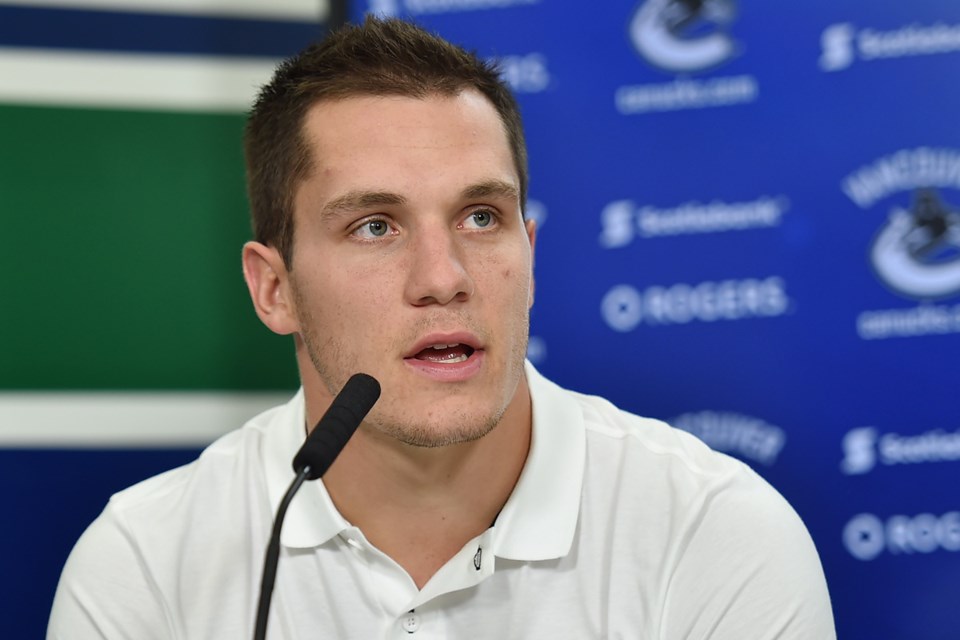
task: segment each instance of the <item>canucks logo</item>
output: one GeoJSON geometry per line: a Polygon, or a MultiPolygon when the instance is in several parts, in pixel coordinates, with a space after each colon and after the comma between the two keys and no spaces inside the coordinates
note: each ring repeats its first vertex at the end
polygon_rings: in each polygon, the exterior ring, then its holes
{"type": "Polygon", "coordinates": [[[726,32],[726,27],[735,19],[736,7],[734,0],[647,0],[636,11],[629,25],[630,37],[637,51],[652,65],[673,73],[695,72],[713,67],[729,59],[736,52],[736,43],[726,32]]]}
{"type": "Polygon", "coordinates": [[[920,188],[915,191],[910,208],[894,207],[887,222],[879,231],[870,250],[870,260],[877,275],[886,285],[902,295],[920,299],[936,299],[960,293],[960,214],[954,206],[947,203],[934,188],[920,188]]]}

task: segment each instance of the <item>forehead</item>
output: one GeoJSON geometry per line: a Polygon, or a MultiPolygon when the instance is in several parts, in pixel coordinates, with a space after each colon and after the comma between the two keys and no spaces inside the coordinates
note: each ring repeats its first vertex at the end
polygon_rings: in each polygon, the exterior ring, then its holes
{"type": "Polygon", "coordinates": [[[490,101],[477,91],[470,89],[451,96],[431,94],[423,98],[400,96],[358,96],[318,102],[308,111],[304,121],[303,132],[311,157],[312,175],[329,176],[351,166],[353,170],[367,173],[379,166],[399,171],[405,167],[395,163],[413,162],[461,164],[465,162],[501,171],[506,167],[515,175],[507,133],[502,120],[490,101]]]}

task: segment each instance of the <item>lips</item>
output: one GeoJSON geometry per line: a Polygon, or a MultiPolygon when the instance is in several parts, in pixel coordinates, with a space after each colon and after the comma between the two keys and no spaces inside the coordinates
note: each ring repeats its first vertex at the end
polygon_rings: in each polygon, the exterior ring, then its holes
{"type": "Polygon", "coordinates": [[[474,347],[460,343],[453,344],[436,344],[421,350],[413,356],[414,359],[437,363],[457,363],[466,361],[475,351],[474,347]]]}
{"type": "Polygon", "coordinates": [[[460,380],[469,378],[479,370],[484,350],[477,337],[469,333],[458,332],[456,333],[431,334],[418,341],[404,357],[404,361],[422,374],[444,380],[460,380]]]}

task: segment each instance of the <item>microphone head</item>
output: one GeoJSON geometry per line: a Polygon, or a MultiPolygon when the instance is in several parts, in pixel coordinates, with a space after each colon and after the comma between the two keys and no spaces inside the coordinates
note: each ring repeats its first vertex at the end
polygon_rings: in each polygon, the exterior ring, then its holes
{"type": "Polygon", "coordinates": [[[357,373],[350,378],[310,434],[294,458],[293,463],[294,471],[299,474],[304,468],[309,467],[306,479],[313,480],[320,478],[334,461],[379,397],[381,390],[377,380],[367,374],[357,373]]]}

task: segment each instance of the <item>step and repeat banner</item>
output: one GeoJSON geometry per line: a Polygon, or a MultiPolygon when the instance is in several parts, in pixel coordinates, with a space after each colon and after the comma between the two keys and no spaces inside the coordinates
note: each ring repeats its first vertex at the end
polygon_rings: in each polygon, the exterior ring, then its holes
{"type": "Polygon", "coordinates": [[[593,3],[552,0],[373,0],[346,5],[315,0],[0,0],[0,218],[6,241],[0,262],[0,489],[9,513],[0,526],[0,637],[41,637],[58,573],[73,542],[116,489],[195,457],[199,448],[265,406],[279,402],[296,386],[291,345],[262,328],[247,302],[238,249],[248,236],[240,135],[249,101],[276,63],[345,15],[358,20],[367,12],[407,17],[498,62],[521,101],[530,146],[531,186],[527,215],[539,221],[530,357],[547,376],[570,388],[603,395],[632,412],[662,418],[751,465],[787,497],[805,520],[822,555],[841,639],[940,640],[960,638],[960,409],[960,124],[960,5],[944,0],[887,3],[847,0],[785,4],[727,0],[609,0],[593,3]]]}
{"type": "Polygon", "coordinates": [[[529,214],[540,221],[530,356],[547,375],[572,388],[606,395],[629,411],[663,418],[750,464],[790,499],[807,523],[821,553],[834,602],[840,639],[946,640],[960,637],[960,373],[960,4],[947,0],[878,3],[860,0],[779,3],[724,0],[611,0],[595,3],[548,0],[372,0],[354,7],[354,19],[368,12],[409,17],[499,62],[521,100],[530,146],[531,180],[529,214]]]}

